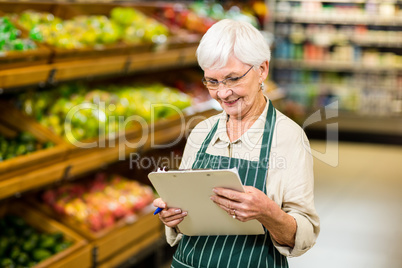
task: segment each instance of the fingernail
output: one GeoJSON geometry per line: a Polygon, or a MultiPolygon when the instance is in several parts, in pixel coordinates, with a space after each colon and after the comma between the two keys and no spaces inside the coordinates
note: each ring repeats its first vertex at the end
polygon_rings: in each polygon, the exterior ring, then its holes
{"type": "Polygon", "coordinates": [[[215,193],[217,193],[217,190],[214,188],[212,191],[215,193]]]}
{"type": "Polygon", "coordinates": [[[175,212],[177,213],[181,213],[181,209],[176,209],[175,212]]]}
{"type": "Polygon", "coordinates": [[[186,216],[187,214],[187,212],[183,212],[182,215],[186,216]]]}

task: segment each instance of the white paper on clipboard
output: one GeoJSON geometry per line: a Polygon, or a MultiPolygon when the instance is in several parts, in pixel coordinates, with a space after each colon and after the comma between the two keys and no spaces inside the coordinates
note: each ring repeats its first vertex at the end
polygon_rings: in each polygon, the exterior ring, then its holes
{"type": "Polygon", "coordinates": [[[168,207],[181,209],[189,213],[178,226],[182,233],[189,236],[222,235],[252,235],[263,234],[264,230],[261,223],[256,220],[241,222],[230,215],[214,203],[210,198],[214,193],[211,191],[216,187],[222,187],[244,192],[244,190],[236,168],[232,169],[216,170],[207,170],[163,171],[153,172],[148,175],[151,182],[162,199],[167,203],[168,207]]]}

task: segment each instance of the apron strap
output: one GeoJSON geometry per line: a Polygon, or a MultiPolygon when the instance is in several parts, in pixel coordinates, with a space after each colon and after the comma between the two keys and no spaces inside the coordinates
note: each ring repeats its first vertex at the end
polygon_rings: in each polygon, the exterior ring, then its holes
{"type": "Polygon", "coordinates": [[[261,145],[260,156],[259,161],[268,164],[273,136],[276,120],[276,111],[273,105],[272,104],[271,100],[269,100],[269,106],[268,108],[266,120],[264,128],[262,144],[261,145]]]}
{"type": "Polygon", "coordinates": [[[219,120],[218,120],[213,127],[203,142],[199,151],[198,150],[198,154],[201,153],[206,153],[206,151],[212,139],[215,134],[218,127],[219,120]]]}

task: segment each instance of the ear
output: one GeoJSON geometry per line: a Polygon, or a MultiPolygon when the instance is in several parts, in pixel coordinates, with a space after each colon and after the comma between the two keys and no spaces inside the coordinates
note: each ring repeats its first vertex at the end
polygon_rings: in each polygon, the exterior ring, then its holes
{"type": "Polygon", "coordinates": [[[269,63],[270,62],[266,61],[262,63],[259,67],[260,80],[259,82],[261,83],[266,80],[267,77],[269,72],[269,63]]]}

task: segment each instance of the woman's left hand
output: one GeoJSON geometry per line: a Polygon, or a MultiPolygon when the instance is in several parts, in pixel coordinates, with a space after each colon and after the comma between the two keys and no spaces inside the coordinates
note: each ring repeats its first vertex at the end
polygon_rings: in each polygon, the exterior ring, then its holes
{"type": "Polygon", "coordinates": [[[244,193],[224,188],[214,188],[213,192],[217,195],[211,196],[212,201],[225,210],[228,214],[233,216],[240,221],[244,222],[255,219],[264,225],[268,230],[272,236],[279,244],[288,246],[293,248],[295,244],[295,236],[297,228],[297,224],[294,218],[286,213],[272,200],[263,192],[251,186],[244,186],[245,191],[244,193]]]}
{"type": "Polygon", "coordinates": [[[256,219],[261,221],[263,217],[266,217],[270,210],[270,206],[276,205],[266,194],[252,186],[244,186],[245,191],[244,193],[225,188],[214,188],[213,192],[217,195],[211,196],[211,200],[223,209],[230,215],[235,215],[237,219],[243,222],[251,220],[256,219]]]}

